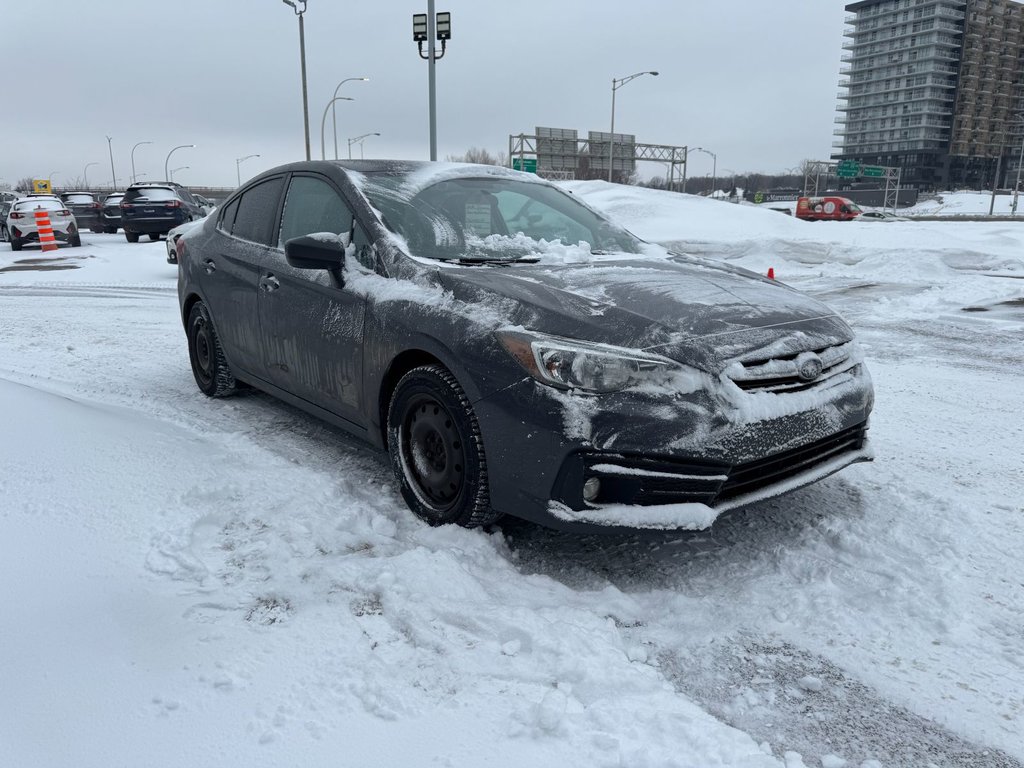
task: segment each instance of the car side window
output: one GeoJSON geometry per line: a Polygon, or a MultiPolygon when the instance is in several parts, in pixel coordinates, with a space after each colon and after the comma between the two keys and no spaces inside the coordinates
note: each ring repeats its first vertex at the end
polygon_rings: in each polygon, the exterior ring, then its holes
{"type": "Polygon", "coordinates": [[[225,207],[218,226],[220,230],[230,235],[239,205],[240,198],[237,198],[225,207]]]}
{"type": "Polygon", "coordinates": [[[352,227],[353,215],[340,195],[324,180],[309,176],[294,176],[289,185],[282,217],[279,241],[279,247],[283,247],[288,240],[313,233],[322,232],[330,232],[336,234],[348,233],[352,227]]]}
{"type": "Polygon", "coordinates": [[[270,246],[274,233],[277,208],[284,177],[278,177],[260,183],[246,190],[240,199],[231,234],[235,237],[270,246]]]}

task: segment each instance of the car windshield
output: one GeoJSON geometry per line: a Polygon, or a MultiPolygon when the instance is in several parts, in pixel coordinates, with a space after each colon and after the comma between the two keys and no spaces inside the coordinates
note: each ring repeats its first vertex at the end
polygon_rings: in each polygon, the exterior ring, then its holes
{"type": "Polygon", "coordinates": [[[856,204],[848,201],[847,206],[850,212],[857,213],[861,213],[862,209],[856,204]]]}
{"type": "Polygon", "coordinates": [[[641,242],[552,185],[501,177],[465,177],[445,179],[410,193],[407,176],[371,172],[364,177],[362,190],[380,213],[387,228],[404,239],[413,255],[444,260],[475,261],[499,261],[534,260],[547,253],[568,247],[585,256],[593,253],[616,252],[638,253],[641,242]]]}

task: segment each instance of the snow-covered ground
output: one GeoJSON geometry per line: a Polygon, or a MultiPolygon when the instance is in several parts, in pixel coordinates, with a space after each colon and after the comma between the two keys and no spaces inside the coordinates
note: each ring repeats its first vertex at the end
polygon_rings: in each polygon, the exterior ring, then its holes
{"type": "Polygon", "coordinates": [[[1024,227],[1011,223],[809,224],[757,208],[593,182],[565,185],[642,236],[764,272],[824,298],[852,321],[866,349],[878,399],[871,430],[877,459],[790,495],[725,516],[708,533],[578,537],[511,522],[491,532],[427,528],[406,511],[383,458],[329,427],[260,393],[211,402],[192,382],[175,296],[175,267],[164,262],[164,243],[125,244],[122,236],[83,234],[84,245],[40,266],[40,252],[0,250],[0,579],[7,599],[0,615],[0,765],[60,767],[161,766],[650,766],[1021,766],[1024,762],[1024,389],[1024,227]]]}

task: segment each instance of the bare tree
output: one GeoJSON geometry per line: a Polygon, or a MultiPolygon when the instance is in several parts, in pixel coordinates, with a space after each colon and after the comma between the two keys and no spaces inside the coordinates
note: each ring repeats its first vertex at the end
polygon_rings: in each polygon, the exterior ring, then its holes
{"type": "Polygon", "coordinates": [[[33,190],[33,177],[24,177],[16,182],[14,188],[16,191],[29,192],[33,190]]]}
{"type": "Polygon", "coordinates": [[[501,152],[493,154],[485,148],[471,147],[465,154],[460,156],[454,155],[448,155],[445,159],[450,162],[462,162],[480,164],[504,166],[508,165],[507,153],[501,152]]]}

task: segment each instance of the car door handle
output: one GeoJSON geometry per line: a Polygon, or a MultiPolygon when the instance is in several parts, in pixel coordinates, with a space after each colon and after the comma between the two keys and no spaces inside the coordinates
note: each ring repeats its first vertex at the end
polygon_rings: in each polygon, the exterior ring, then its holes
{"type": "Polygon", "coordinates": [[[211,259],[207,259],[203,261],[205,270],[206,274],[211,274],[216,271],[216,266],[215,262],[211,259]]]}
{"type": "Polygon", "coordinates": [[[266,275],[260,279],[260,285],[261,289],[268,292],[276,290],[280,287],[279,281],[272,275],[266,275]]]}

